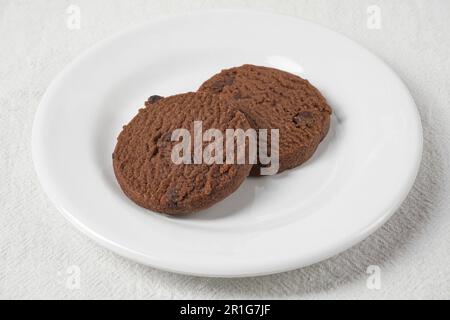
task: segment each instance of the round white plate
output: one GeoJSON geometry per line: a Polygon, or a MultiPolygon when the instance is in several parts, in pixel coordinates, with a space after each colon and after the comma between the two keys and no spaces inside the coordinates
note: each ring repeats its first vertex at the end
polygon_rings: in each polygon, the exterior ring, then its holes
{"type": "Polygon", "coordinates": [[[412,186],[420,163],[422,146],[422,128],[417,109],[407,89],[389,67],[368,51],[343,36],[312,23],[289,17],[259,13],[227,12],[212,12],[158,19],[104,41],[89,50],[66,68],[52,83],[41,102],[34,123],[32,145],[35,167],[43,187],[58,209],[78,228],[109,249],[139,262],[170,271],[195,275],[231,277],[269,274],[294,269],[320,261],[351,247],[382,225],[399,206],[412,186]],[[300,167],[275,176],[247,179],[237,192],[206,211],[181,217],[171,217],[151,212],[137,206],[123,194],[114,177],[111,155],[121,126],[129,121],[148,96],[155,94],[166,96],[186,91],[195,91],[203,81],[223,68],[238,66],[245,63],[269,66],[292,72],[308,79],[323,92],[334,111],[330,132],[313,158],[300,167]]]}

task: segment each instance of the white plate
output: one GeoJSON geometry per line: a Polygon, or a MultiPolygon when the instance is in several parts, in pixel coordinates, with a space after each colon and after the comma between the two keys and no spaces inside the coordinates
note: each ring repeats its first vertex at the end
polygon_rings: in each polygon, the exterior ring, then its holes
{"type": "Polygon", "coordinates": [[[197,275],[230,277],[268,274],[294,269],[325,259],[354,245],[382,225],[399,206],[412,186],[420,163],[422,146],[422,129],[417,109],[407,89],[390,68],[368,51],[341,35],[311,23],[290,17],[258,13],[226,11],[205,13],[159,19],[104,41],[89,50],[65,69],[54,81],[43,98],[35,119],[32,145],[35,167],[43,187],[59,210],[78,228],[109,249],[139,262],[170,271],[197,275]],[[122,194],[113,174],[111,155],[121,126],[129,121],[148,96],[155,94],[166,96],[186,91],[195,91],[202,82],[222,68],[241,65],[245,63],[269,66],[290,71],[308,79],[321,90],[334,110],[331,130],[313,158],[301,167],[276,176],[247,179],[238,191],[222,202],[203,212],[178,218],[157,214],[138,207],[122,194]]]}

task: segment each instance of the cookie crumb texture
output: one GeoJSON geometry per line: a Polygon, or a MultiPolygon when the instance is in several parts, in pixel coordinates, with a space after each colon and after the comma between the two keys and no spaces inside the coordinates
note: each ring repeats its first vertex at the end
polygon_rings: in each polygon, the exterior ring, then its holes
{"type": "MultiPolygon", "coordinates": [[[[246,64],[242,66],[223,70],[209,79],[201,85],[198,92],[207,92],[218,95],[221,99],[231,103],[235,103],[238,107],[247,117],[254,127],[258,129],[279,129],[279,157],[280,167],[278,173],[300,165],[309,159],[314,153],[319,144],[327,134],[330,124],[330,118],[332,111],[325,99],[317,89],[307,81],[293,74],[276,69],[246,64]]],[[[259,176],[261,165],[257,164],[252,168],[251,175],[259,176]]]]}
{"type": "Polygon", "coordinates": [[[220,201],[235,191],[249,174],[251,168],[251,164],[178,164],[174,164],[171,159],[172,146],[180,142],[171,142],[172,130],[183,128],[188,129],[193,137],[193,127],[194,121],[203,121],[203,131],[213,127],[223,131],[227,128],[240,128],[247,130],[250,126],[245,116],[238,110],[213,95],[204,93],[186,93],[165,98],[154,96],[150,98],[136,116],[123,129],[118,138],[113,155],[113,166],[116,177],[123,191],[129,198],[142,207],[159,212],[171,214],[179,214],[193,212],[207,208],[220,201]]]}

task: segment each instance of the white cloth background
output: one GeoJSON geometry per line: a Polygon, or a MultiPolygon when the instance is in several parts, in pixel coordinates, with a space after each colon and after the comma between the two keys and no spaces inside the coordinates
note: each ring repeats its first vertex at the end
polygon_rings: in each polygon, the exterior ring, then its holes
{"type": "Polygon", "coordinates": [[[73,0],[69,1],[17,0],[0,0],[0,298],[290,298],[450,298],[450,176],[449,169],[450,135],[450,0],[379,0],[215,1],[73,0]],[[54,76],[82,51],[105,37],[163,14],[202,10],[215,8],[244,8],[298,16],[329,27],[352,38],[380,56],[399,74],[409,88],[420,110],[424,129],[424,156],[419,176],[409,196],[401,208],[385,226],[357,246],[328,260],[303,269],[276,275],[242,279],[211,279],[178,275],[143,266],[118,256],[99,246],[80,233],[61,216],[42,191],[34,172],[30,151],[30,139],[33,118],[41,97],[54,76]],[[71,3],[81,8],[81,30],[69,30],[66,26],[68,15],[65,10],[71,3]],[[381,10],[382,25],[380,31],[366,28],[368,5],[377,5],[381,10]],[[369,290],[366,285],[368,265],[378,265],[381,269],[381,290],[369,290]],[[68,283],[73,264],[80,269],[80,286],[75,288],[68,283]]]}

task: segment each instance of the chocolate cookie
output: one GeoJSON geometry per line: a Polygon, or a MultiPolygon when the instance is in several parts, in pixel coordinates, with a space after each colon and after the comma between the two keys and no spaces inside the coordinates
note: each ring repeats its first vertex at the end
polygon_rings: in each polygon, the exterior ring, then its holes
{"type": "MultiPolygon", "coordinates": [[[[237,103],[240,110],[244,113],[255,128],[264,129],[279,129],[279,172],[298,166],[308,160],[313,154],[318,146],[329,130],[331,110],[325,99],[317,89],[307,81],[293,74],[276,69],[246,64],[242,66],[224,70],[212,77],[201,85],[198,92],[207,92],[215,94],[228,103],[237,103]]],[[[252,168],[251,175],[260,175],[261,163],[252,168]]]]}
{"type": "MultiPolygon", "coordinates": [[[[202,133],[211,128],[224,132],[228,129],[249,129],[250,125],[243,113],[221,99],[217,96],[205,93],[186,93],[164,98],[156,96],[151,96],[139,113],[123,129],[118,137],[117,142],[113,155],[113,166],[116,177],[123,191],[129,198],[142,207],[163,213],[176,214],[192,212],[207,208],[228,196],[237,189],[248,175],[252,166],[248,161],[244,164],[226,164],[224,151],[223,164],[218,163],[206,164],[194,154],[194,121],[202,121],[202,133]],[[186,161],[179,163],[173,161],[173,147],[180,144],[181,139],[172,142],[175,129],[186,129],[190,135],[192,153],[188,154],[186,159],[184,152],[179,153],[186,161]]],[[[202,141],[203,146],[209,143],[202,141]]]]}

